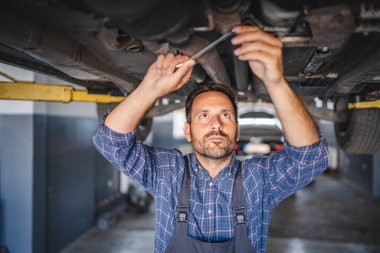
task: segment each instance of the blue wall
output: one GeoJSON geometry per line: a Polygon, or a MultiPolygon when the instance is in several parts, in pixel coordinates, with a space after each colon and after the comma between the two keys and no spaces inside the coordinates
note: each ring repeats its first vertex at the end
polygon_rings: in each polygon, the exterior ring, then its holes
{"type": "Polygon", "coordinates": [[[0,116],[0,193],[1,213],[0,220],[1,224],[0,237],[0,243],[4,246],[8,247],[11,253],[28,253],[32,252],[33,209],[33,141],[33,116],[0,116]]]}
{"type": "Polygon", "coordinates": [[[0,244],[8,248],[11,253],[55,253],[77,238],[94,224],[97,203],[118,191],[118,173],[98,153],[92,145],[92,135],[98,123],[97,118],[25,115],[0,115],[0,244]]]}

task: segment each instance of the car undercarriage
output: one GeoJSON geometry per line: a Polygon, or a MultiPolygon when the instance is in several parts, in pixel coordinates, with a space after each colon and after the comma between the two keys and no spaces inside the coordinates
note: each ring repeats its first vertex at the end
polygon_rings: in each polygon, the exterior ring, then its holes
{"type": "MultiPolygon", "coordinates": [[[[85,87],[90,93],[126,96],[138,86],[147,70],[158,55],[170,53],[192,55],[238,24],[255,25],[279,38],[283,44],[283,58],[285,78],[293,89],[303,100],[315,118],[334,121],[338,144],[349,153],[372,154],[380,149],[380,115],[379,104],[372,106],[355,107],[358,103],[378,101],[380,97],[380,7],[379,2],[341,1],[300,1],[284,2],[277,0],[240,1],[222,0],[171,1],[157,0],[138,1],[74,0],[17,0],[11,1],[1,1],[0,16],[0,61],[54,76],[85,87]]],[[[231,86],[236,92],[239,102],[271,101],[262,82],[252,74],[247,63],[238,60],[233,53],[234,47],[228,40],[199,59],[188,84],[179,90],[158,100],[141,125],[142,138],[149,133],[152,117],[183,107],[186,97],[197,84],[212,81],[231,86]]]]}

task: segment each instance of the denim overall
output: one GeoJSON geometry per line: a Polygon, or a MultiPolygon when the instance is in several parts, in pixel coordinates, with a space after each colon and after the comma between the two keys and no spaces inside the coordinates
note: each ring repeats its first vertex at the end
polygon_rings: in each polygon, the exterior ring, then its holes
{"type": "Polygon", "coordinates": [[[177,205],[175,232],[173,238],[164,253],[248,253],[253,253],[255,252],[248,237],[246,218],[246,209],[244,204],[243,185],[241,162],[239,162],[238,171],[237,169],[233,190],[233,209],[235,224],[235,237],[229,241],[221,242],[207,242],[198,240],[188,235],[187,234],[187,227],[189,211],[191,179],[190,180],[189,163],[186,156],[185,170],[183,182],[179,193],[178,206],[177,205]]]}

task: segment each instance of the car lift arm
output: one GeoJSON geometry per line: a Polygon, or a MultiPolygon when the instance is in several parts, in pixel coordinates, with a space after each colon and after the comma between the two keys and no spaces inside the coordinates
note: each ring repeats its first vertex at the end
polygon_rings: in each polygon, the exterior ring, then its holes
{"type": "Polygon", "coordinates": [[[350,103],[348,105],[348,109],[358,109],[375,108],[380,108],[380,100],[375,100],[373,101],[360,102],[350,103]]]}
{"type": "MultiPolygon", "coordinates": [[[[112,103],[119,103],[126,97],[120,96],[114,96],[106,94],[89,94],[87,90],[76,90],[71,86],[67,85],[47,84],[41,84],[32,82],[20,81],[0,71],[0,75],[12,81],[13,82],[0,82],[0,99],[15,100],[47,101],[48,102],[62,102],[66,103],[75,101],[80,102],[112,103]]],[[[380,108],[380,100],[350,103],[348,105],[348,109],[380,108]]]]}
{"type": "Polygon", "coordinates": [[[13,100],[28,100],[37,101],[58,102],[62,102],[66,103],[74,101],[83,102],[110,103],[118,103],[122,101],[125,97],[121,96],[113,96],[106,94],[89,94],[87,90],[77,90],[72,87],[68,85],[46,84],[42,84],[31,82],[21,81],[14,78],[4,73],[0,72],[0,76],[1,75],[13,82],[0,82],[0,99],[13,100]]]}

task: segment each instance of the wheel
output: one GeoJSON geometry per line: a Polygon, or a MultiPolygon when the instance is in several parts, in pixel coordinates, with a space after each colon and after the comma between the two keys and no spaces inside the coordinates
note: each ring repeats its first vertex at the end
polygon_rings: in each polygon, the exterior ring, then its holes
{"type": "Polygon", "coordinates": [[[350,111],[347,122],[341,123],[335,123],[335,133],[338,145],[346,152],[352,154],[373,154],[380,150],[380,109],[355,109],[350,111]]]}
{"type": "MultiPolygon", "coordinates": [[[[152,118],[144,118],[140,123],[137,129],[137,138],[138,138],[142,141],[144,141],[146,139],[150,132],[151,131],[152,123],[153,122],[152,118]]],[[[115,103],[112,103],[100,104],[101,103],[97,104],[97,109],[98,117],[101,118],[108,110],[112,110],[113,109],[119,104],[115,103]]]]}

